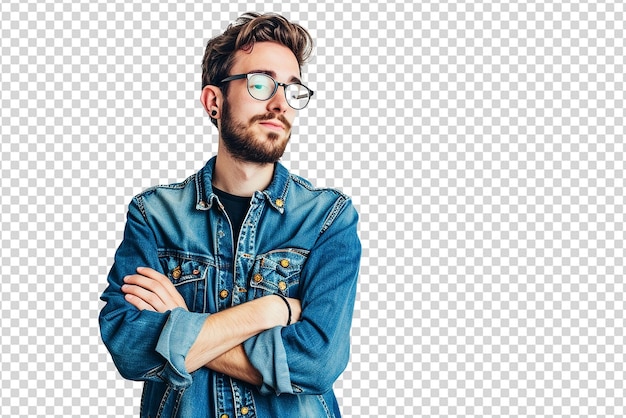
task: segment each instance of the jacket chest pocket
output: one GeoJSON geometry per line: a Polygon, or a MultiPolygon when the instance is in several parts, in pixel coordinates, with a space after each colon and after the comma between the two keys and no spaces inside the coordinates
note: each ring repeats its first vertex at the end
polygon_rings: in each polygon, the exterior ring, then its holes
{"type": "Polygon", "coordinates": [[[206,290],[208,275],[211,270],[208,262],[201,257],[195,257],[185,254],[169,251],[166,253],[160,254],[159,258],[165,274],[169,279],[184,299],[189,310],[193,312],[205,312],[206,308],[205,299],[204,295],[206,290]]]}
{"type": "Polygon", "coordinates": [[[299,249],[280,249],[263,254],[256,257],[252,271],[250,281],[250,286],[253,292],[255,298],[279,293],[287,297],[297,297],[300,274],[308,255],[308,251],[299,249]]]}

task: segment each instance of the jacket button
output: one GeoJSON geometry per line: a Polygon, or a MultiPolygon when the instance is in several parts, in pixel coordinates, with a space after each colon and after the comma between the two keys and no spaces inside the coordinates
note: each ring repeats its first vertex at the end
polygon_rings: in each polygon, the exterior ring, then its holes
{"type": "Polygon", "coordinates": [[[249,411],[249,409],[245,406],[241,408],[241,414],[243,415],[247,415],[249,411]]]}
{"type": "Polygon", "coordinates": [[[172,270],[172,275],[174,279],[178,279],[180,278],[182,274],[182,270],[180,266],[178,266],[172,270]]]}
{"type": "Polygon", "coordinates": [[[287,268],[288,267],[290,263],[289,264],[289,260],[285,259],[283,259],[280,261],[280,265],[285,268],[287,268]]]}
{"type": "Polygon", "coordinates": [[[198,275],[200,272],[200,270],[198,269],[194,269],[192,273],[195,275],[198,275]]]}
{"type": "Polygon", "coordinates": [[[221,299],[223,299],[227,298],[229,294],[228,290],[224,289],[220,291],[219,295],[221,299]]]}
{"type": "Polygon", "coordinates": [[[259,283],[263,280],[263,279],[262,275],[261,275],[257,273],[258,274],[255,274],[253,278],[254,282],[259,283]]]}
{"type": "Polygon", "coordinates": [[[281,199],[279,198],[275,200],[275,202],[276,206],[281,207],[285,206],[284,205],[284,201],[281,199]]]}
{"type": "Polygon", "coordinates": [[[278,287],[281,292],[285,290],[287,286],[285,282],[284,281],[280,281],[278,284],[278,287]]]}
{"type": "Polygon", "coordinates": [[[229,418],[229,415],[227,414],[223,414],[219,417],[222,418],[229,418]]]}

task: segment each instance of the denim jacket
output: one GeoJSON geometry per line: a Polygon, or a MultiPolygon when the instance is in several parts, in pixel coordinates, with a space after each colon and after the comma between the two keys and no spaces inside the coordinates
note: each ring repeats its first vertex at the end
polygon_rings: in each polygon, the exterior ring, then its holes
{"type": "Polygon", "coordinates": [[[151,188],[134,197],[129,206],[123,240],[117,251],[102,299],[106,302],[99,317],[102,338],[122,376],[128,379],[144,381],[141,409],[141,417],[218,417],[222,418],[285,417],[340,417],[339,410],[332,386],[347,364],[349,356],[349,338],[361,252],[357,229],[357,213],[348,197],[333,189],[315,189],[304,179],[289,173],[285,167],[277,162],[272,181],[266,190],[254,192],[239,237],[233,237],[230,221],[211,185],[215,161],[214,157],[198,172],[181,183],[151,188]],[[277,293],[302,300],[301,321],[265,331],[244,342],[244,349],[252,364],[263,376],[263,384],[256,387],[204,367],[190,374],[185,367],[185,358],[208,315],[256,298],[277,293]],[[184,298],[189,311],[179,308],[163,313],[137,309],[126,301],[120,289],[125,275],[134,274],[137,266],[151,267],[167,276],[184,298]]]}

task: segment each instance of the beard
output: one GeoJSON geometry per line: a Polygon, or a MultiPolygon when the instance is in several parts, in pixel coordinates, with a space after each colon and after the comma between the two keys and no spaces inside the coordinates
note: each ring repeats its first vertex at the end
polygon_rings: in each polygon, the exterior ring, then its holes
{"type": "Polygon", "coordinates": [[[221,129],[220,134],[226,149],[235,159],[245,162],[249,162],[263,164],[277,162],[283,155],[288,142],[291,136],[291,125],[283,115],[278,115],[274,113],[269,113],[262,115],[257,115],[251,118],[247,125],[246,124],[235,121],[228,105],[225,100],[222,107],[221,129]],[[249,129],[256,121],[276,119],[283,123],[286,131],[288,135],[282,139],[279,133],[272,132],[265,134],[266,138],[255,136],[249,129]]]}

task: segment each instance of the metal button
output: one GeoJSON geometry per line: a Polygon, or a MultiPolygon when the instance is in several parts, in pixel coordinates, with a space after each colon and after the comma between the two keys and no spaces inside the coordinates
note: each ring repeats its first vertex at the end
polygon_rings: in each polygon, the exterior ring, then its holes
{"type": "Polygon", "coordinates": [[[192,273],[195,275],[198,275],[200,272],[200,270],[198,269],[194,269],[192,273]]]}
{"type": "Polygon", "coordinates": [[[224,299],[228,297],[229,293],[229,291],[225,289],[224,289],[220,291],[219,295],[221,299],[224,299]]]}
{"type": "Polygon", "coordinates": [[[280,261],[280,265],[285,268],[289,266],[289,260],[285,259],[283,259],[280,261]]]}
{"type": "Polygon", "coordinates": [[[284,205],[284,201],[281,199],[279,198],[275,200],[275,202],[276,206],[281,207],[285,206],[284,205]]]}
{"type": "Polygon", "coordinates": [[[285,282],[283,281],[281,281],[278,283],[278,287],[280,291],[284,291],[285,290],[287,286],[285,282]]]}
{"type": "Polygon", "coordinates": [[[258,274],[255,274],[253,278],[254,282],[259,283],[263,280],[263,279],[262,275],[257,273],[258,274]]]}
{"type": "Polygon", "coordinates": [[[174,279],[178,279],[180,278],[182,274],[182,270],[181,266],[178,266],[172,270],[172,275],[174,279]]]}
{"type": "Polygon", "coordinates": [[[229,415],[227,414],[223,414],[219,417],[222,418],[229,418],[229,415]]]}
{"type": "Polygon", "coordinates": [[[245,406],[241,408],[241,414],[243,415],[247,415],[249,411],[249,409],[245,406]]]}
{"type": "Polygon", "coordinates": [[[204,201],[199,201],[198,204],[201,208],[206,208],[208,206],[206,202],[204,201]]]}

